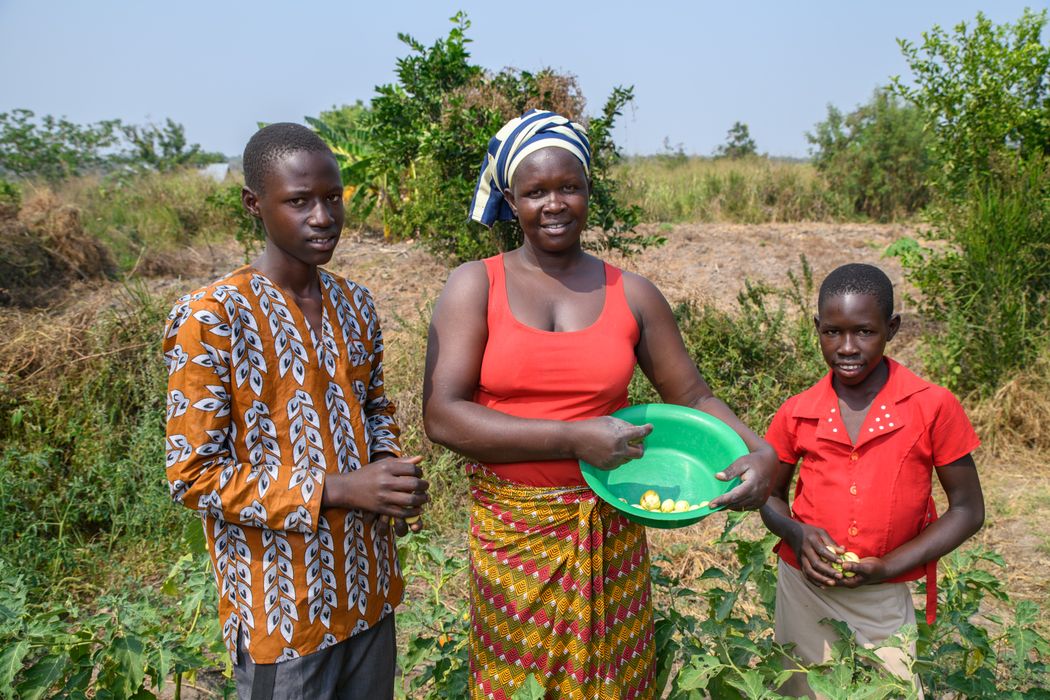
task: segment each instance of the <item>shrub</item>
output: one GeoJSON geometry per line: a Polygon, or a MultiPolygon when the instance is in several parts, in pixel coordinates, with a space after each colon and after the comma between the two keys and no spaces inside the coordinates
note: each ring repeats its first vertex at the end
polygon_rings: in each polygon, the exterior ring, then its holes
{"type": "Polygon", "coordinates": [[[917,108],[901,101],[886,89],[877,89],[869,102],[845,116],[837,109],[829,104],[827,120],[817,123],[813,133],[807,133],[806,138],[813,146],[812,152],[814,165],[827,181],[829,189],[845,199],[855,213],[881,221],[887,221],[917,213],[927,204],[930,195],[925,181],[929,174],[929,138],[923,127],[922,114],[917,108]]]}
{"type": "Polygon", "coordinates": [[[1050,101],[1050,48],[1041,41],[1041,32],[1046,22],[1046,10],[1036,13],[1026,8],[1018,22],[995,25],[980,12],[971,28],[960,22],[950,34],[938,26],[925,33],[920,47],[906,40],[897,40],[913,74],[914,87],[894,78],[892,91],[920,109],[928,131],[934,136],[931,145],[940,192],[952,198],[969,196],[973,179],[994,178],[1004,156],[1022,160],[1050,152],[1050,121],[1046,118],[1050,101]]]}
{"type": "Polygon", "coordinates": [[[1036,158],[1016,173],[1012,166],[1000,170],[998,181],[971,183],[969,198],[943,211],[935,233],[945,244],[932,248],[920,247],[913,239],[901,239],[887,251],[900,256],[908,278],[922,293],[918,300],[920,313],[938,323],[925,342],[925,365],[932,378],[959,392],[989,395],[1016,369],[1030,365],[1047,346],[1050,333],[1050,163],[1036,158]]]}
{"type": "Polygon", "coordinates": [[[517,245],[522,237],[515,221],[498,224],[492,231],[467,220],[467,209],[489,140],[507,120],[531,108],[549,109],[587,124],[592,145],[592,190],[589,224],[606,232],[596,246],[628,250],[656,242],[656,238],[631,235],[639,212],[617,204],[617,186],[609,170],[620,156],[610,136],[614,120],[633,96],[629,88],[615,88],[600,116],[588,121],[583,114],[584,101],[575,78],[544,69],[536,73],[507,69],[495,74],[469,62],[466,14],[456,14],[452,31],[429,47],[402,33],[399,37],[412,51],[397,61],[397,82],[378,87],[370,106],[351,119],[326,117],[308,120],[329,143],[343,164],[344,184],[352,186],[351,214],[360,220],[378,208],[386,235],[400,237],[418,236],[429,249],[452,260],[476,259],[517,245]]]}
{"type": "Polygon", "coordinates": [[[716,156],[734,159],[744,158],[757,155],[757,148],[754,140],[750,135],[748,125],[737,120],[727,132],[726,143],[716,148],[716,156]]]}

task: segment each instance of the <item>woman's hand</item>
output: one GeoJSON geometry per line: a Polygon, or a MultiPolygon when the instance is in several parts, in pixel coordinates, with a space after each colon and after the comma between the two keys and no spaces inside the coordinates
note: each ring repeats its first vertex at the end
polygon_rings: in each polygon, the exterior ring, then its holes
{"type": "Polygon", "coordinates": [[[650,423],[639,427],[610,415],[596,418],[572,422],[567,425],[573,434],[572,439],[576,458],[602,469],[612,469],[644,454],[643,439],[652,432],[653,427],[650,423]]]}
{"type": "Polygon", "coordinates": [[[820,587],[840,585],[845,580],[842,573],[833,567],[831,563],[839,563],[839,558],[846,550],[837,544],[824,529],[798,522],[787,542],[794,552],[803,573],[810,582],[820,587]]]}
{"type": "Polygon", "coordinates": [[[770,493],[779,464],[779,460],[775,452],[766,446],[737,459],[726,469],[714,475],[718,480],[727,481],[739,476],[741,480],[741,484],[724,494],[712,500],[710,504],[711,509],[724,508],[735,510],[753,510],[761,507],[766,501],[770,493]]]}

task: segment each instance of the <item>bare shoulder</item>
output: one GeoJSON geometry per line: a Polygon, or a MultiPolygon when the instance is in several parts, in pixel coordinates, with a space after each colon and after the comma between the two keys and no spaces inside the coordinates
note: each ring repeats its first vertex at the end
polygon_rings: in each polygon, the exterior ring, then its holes
{"type": "Polygon", "coordinates": [[[624,292],[629,306],[637,319],[652,318],[654,314],[658,314],[669,307],[668,303],[660,290],[647,278],[636,273],[623,270],[624,292]]]}
{"type": "Polygon", "coordinates": [[[463,264],[453,270],[449,276],[435,308],[435,317],[460,319],[466,314],[484,313],[487,307],[489,282],[485,264],[481,261],[472,261],[463,264]]]}

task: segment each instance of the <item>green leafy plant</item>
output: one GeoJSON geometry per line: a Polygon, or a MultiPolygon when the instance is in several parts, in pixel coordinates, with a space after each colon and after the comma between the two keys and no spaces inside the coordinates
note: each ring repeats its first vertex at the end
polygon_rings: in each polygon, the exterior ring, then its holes
{"type": "Polygon", "coordinates": [[[756,143],[750,134],[749,127],[744,122],[736,121],[727,132],[726,142],[717,148],[715,153],[716,157],[738,159],[758,155],[756,143]]]}
{"type": "Polygon", "coordinates": [[[911,84],[894,77],[891,90],[919,109],[932,136],[931,149],[941,192],[953,198],[969,196],[972,181],[996,178],[997,164],[1004,156],[1023,159],[1046,154],[1050,148],[1050,81],[1046,80],[1050,66],[1050,48],[1040,38],[1046,22],[1046,11],[1034,12],[1026,8],[1018,22],[997,25],[980,12],[971,26],[960,22],[950,33],[937,26],[924,33],[921,44],[897,40],[913,75],[911,84]]]}
{"type": "Polygon", "coordinates": [[[849,201],[854,212],[881,221],[912,215],[922,210],[929,201],[929,191],[926,184],[930,169],[929,136],[924,129],[923,114],[915,107],[903,102],[886,89],[877,89],[869,101],[845,116],[837,109],[829,104],[827,118],[816,125],[813,132],[805,135],[812,146],[813,163],[826,179],[829,188],[849,201]]]}
{"type": "Polygon", "coordinates": [[[18,177],[37,177],[54,182],[99,168],[105,164],[108,152],[119,143],[119,120],[105,120],[94,124],[82,125],[48,115],[37,118],[32,110],[16,109],[9,112],[0,113],[0,172],[18,177]]]}
{"type": "Polygon", "coordinates": [[[610,137],[614,121],[633,96],[630,88],[615,88],[600,116],[588,121],[583,114],[584,102],[575,78],[544,69],[534,73],[509,68],[494,74],[470,62],[467,16],[461,12],[452,17],[453,26],[448,35],[428,46],[403,33],[398,36],[411,52],[397,61],[397,82],[380,86],[370,104],[355,111],[351,118],[337,110],[308,120],[341,160],[344,183],[352,188],[348,200],[353,216],[360,220],[378,211],[386,237],[417,237],[434,252],[452,260],[474,259],[516,246],[522,238],[516,222],[500,223],[491,231],[467,220],[467,209],[488,142],[504,122],[531,108],[544,108],[587,123],[592,144],[592,194],[589,224],[604,231],[594,246],[629,251],[658,242],[658,237],[633,234],[640,215],[637,208],[620,205],[611,167],[621,157],[610,137]]]}

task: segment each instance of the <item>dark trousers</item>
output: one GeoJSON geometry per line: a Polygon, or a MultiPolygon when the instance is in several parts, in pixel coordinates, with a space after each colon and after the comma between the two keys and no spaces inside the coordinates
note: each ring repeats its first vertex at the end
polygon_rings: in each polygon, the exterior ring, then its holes
{"type": "Polygon", "coordinates": [[[393,614],[389,614],[372,627],[324,650],[276,664],[254,664],[247,653],[241,646],[234,672],[239,700],[381,700],[393,698],[396,661],[396,640],[393,614]]]}

